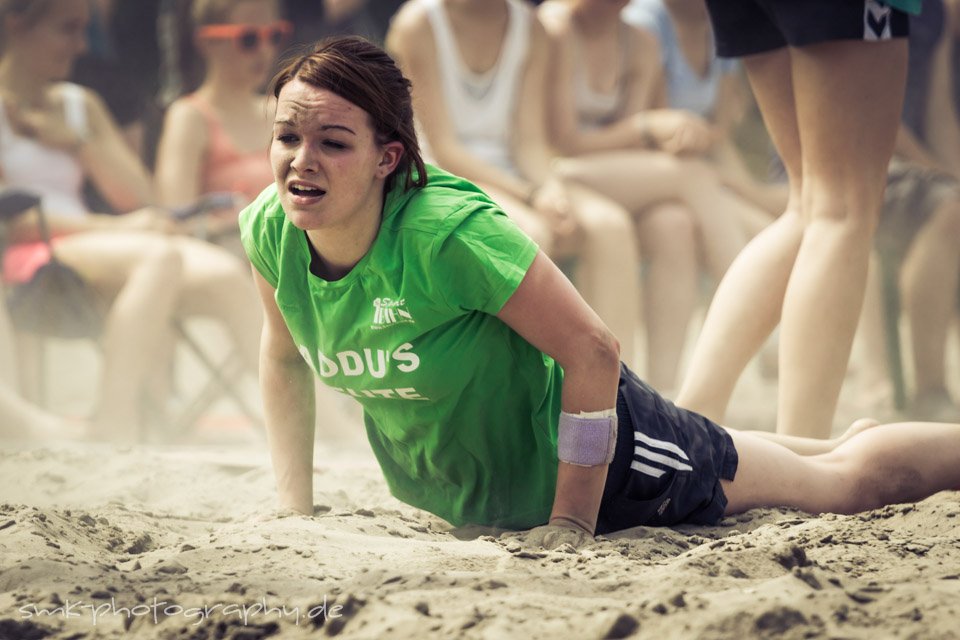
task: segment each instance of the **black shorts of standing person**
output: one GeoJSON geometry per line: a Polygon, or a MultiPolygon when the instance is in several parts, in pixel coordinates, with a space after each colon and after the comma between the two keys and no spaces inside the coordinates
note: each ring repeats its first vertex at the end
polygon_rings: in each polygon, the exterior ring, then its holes
{"type": "Polygon", "coordinates": [[[797,47],[823,42],[841,40],[880,40],[907,36],[909,25],[908,15],[876,0],[747,0],[707,0],[715,34],[717,52],[720,57],[741,57],[788,46],[797,47]]]}

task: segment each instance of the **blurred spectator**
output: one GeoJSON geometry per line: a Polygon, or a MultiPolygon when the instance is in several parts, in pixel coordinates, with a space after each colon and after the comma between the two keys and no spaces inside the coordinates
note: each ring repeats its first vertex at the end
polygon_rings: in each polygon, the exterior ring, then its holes
{"type": "Polygon", "coordinates": [[[200,221],[206,236],[242,256],[236,217],[238,210],[254,199],[273,179],[268,154],[273,108],[261,90],[267,81],[279,51],[283,49],[292,31],[291,23],[280,20],[277,0],[195,0],[189,34],[202,57],[205,72],[199,89],[176,100],[168,107],[160,141],[156,166],[156,183],[160,203],[168,207],[180,207],[195,201],[201,196],[215,192],[235,192],[237,206],[219,210],[200,221]]]}
{"type": "Polygon", "coordinates": [[[715,143],[714,129],[697,115],[662,105],[663,82],[658,45],[652,34],[630,26],[620,19],[620,11],[627,1],[591,0],[549,1],[538,10],[551,37],[554,51],[548,106],[554,145],[568,157],[559,165],[561,174],[611,197],[634,215],[637,223],[641,253],[646,269],[643,304],[647,334],[647,381],[669,396],[677,382],[678,368],[690,320],[699,300],[701,258],[717,283],[746,241],[746,234],[740,226],[739,209],[754,207],[726,189],[714,168],[698,158],[715,143]]]}
{"type": "MultiPolygon", "coordinates": [[[[877,250],[890,271],[898,274],[903,312],[909,320],[909,334],[915,383],[908,411],[912,417],[927,421],[960,421],[960,409],[946,387],[945,358],[948,330],[956,316],[960,281],[960,120],[951,89],[959,74],[951,52],[960,38],[960,4],[955,0],[926,0],[921,15],[910,17],[909,64],[902,121],[894,156],[890,165],[887,188],[876,239],[877,250]]],[[[874,397],[889,396],[889,385],[883,377],[888,369],[883,357],[885,345],[875,329],[867,352],[866,385],[874,397]]],[[[866,307],[866,313],[881,313],[873,297],[873,305],[866,307]]]]}
{"type": "Polygon", "coordinates": [[[18,392],[19,380],[15,356],[16,348],[6,306],[6,297],[0,294],[0,439],[5,444],[11,441],[46,440],[63,437],[68,431],[64,420],[41,409],[25,401],[18,392]]]}
{"type": "Polygon", "coordinates": [[[138,0],[134,1],[96,0],[91,2],[92,14],[88,29],[88,48],[78,58],[73,68],[72,80],[92,89],[103,98],[111,114],[121,128],[128,143],[145,162],[152,159],[159,113],[157,99],[160,83],[160,64],[161,60],[157,29],[162,0],[138,0]]]}
{"type": "Polygon", "coordinates": [[[786,185],[772,185],[760,183],[746,167],[733,139],[735,128],[745,114],[748,93],[737,71],[737,61],[716,57],[709,18],[703,0],[630,0],[622,15],[627,22],[654,34],[659,42],[664,80],[663,104],[672,108],[686,110],[703,118],[712,125],[716,140],[705,157],[715,165],[726,185],[756,206],[741,208],[738,213],[749,235],[754,236],[784,210],[787,198],[786,185]]]}
{"type": "Polygon", "coordinates": [[[415,108],[429,152],[441,166],[478,184],[551,256],[574,256],[574,281],[585,298],[620,340],[623,360],[634,362],[634,336],[639,308],[639,279],[637,247],[629,215],[620,205],[579,184],[564,181],[552,168],[553,153],[545,129],[549,48],[548,38],[531,5],[517,0],[415,0],[404,5],[392,23],[386,44],[413,84],[415,108]]]}
{"type": "MultiPolygon", "coordinates": [[[[129,211],[152,203],[151,180],[145,168],[125,142],[101,99],[91,91],[65,81],[74,59],[86,46],[85,32],[89,17],[88,3],[71,0],[0,0],[3,50],[0,57],[0,170],[6,185],[40,194],[59,259],[79,272],[102,300],[111,301],[104,344],[107,371],[127,371],[113,378],[121,391],[104,388],[114,413],[105,416],[107,403],[102,403],[98,423],[101,434],[130,436],[145,383],[167,359],[155,351],[168,344],[162,337],[173,314],[204,315],[222,320],[251,371],[256,371],[260,319],[255,310],[253,286],[241,262],[220,249],[189,238],[175,238],[153,232],[169,226],[163,217],[149,209],[118,217],[91,214],[81,197],[84,180],[91,179],[117,210],[129,211]],[[120,400],[128,401],[124,411],[116,409],[120,400]]],[[[27,214],[9,227],[11,247],[4,254],[4,276],[9,282],[26,283],[50,259],[46,245],[37,241],[37,220],[27,214]]]]}

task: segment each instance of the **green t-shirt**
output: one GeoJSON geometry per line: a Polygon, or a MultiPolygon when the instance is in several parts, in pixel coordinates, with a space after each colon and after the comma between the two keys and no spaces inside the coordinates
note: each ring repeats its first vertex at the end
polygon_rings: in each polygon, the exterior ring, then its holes
{"type": "Polygon", "coordinates": [[[510,528],[527,528],[547,522],[552,505],[557,473],[556,437],[562,377],[560,367],[495,316],[517,288],[537,253],[537,247],[477,186],[430,166],[427,187],[404,190],[398,186],[386,195],[381,227],[371,249],[344,278],[326,282],[310,273],[311,252],[305,234],[286,219],[274,186],[269,187],[240,215],[243,246],[256,269],[276,290],[276,302],[302,355],[325,384],[358,400],[363,407],[367,436],[394,497],[431,512],[456,525],[471,523],[510,528]]]}

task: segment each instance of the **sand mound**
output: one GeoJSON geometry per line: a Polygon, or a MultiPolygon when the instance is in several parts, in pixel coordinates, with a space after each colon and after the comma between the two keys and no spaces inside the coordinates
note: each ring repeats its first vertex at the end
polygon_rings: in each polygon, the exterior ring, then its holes
{"type": "Polygon", "coordinates": [[[263,518],[273,505],[272,476],[262,447],[224,450],[81,448],[0,452],[0,639],[122,637],[169,639],[299,637],[300,633],[361,638],[408,637],[501,638],[812,638],[960,638],[960,493],[941,493],[917,505],[897,505],[857,516],[811,516],[787,510],[756,510],[715,527],[637,528],[604,538],[582,550],[533,551],[497,531],[452,529],[439,519],[390,499],[376,465],[366,456],[332,460],[316,473],[316,517],[263,518]]]}

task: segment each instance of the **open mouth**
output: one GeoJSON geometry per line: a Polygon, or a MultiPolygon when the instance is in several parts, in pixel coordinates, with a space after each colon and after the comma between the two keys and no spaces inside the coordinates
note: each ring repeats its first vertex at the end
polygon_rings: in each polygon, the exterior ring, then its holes
{"type": "Polygon", "coordinates": [[[289,189],[292,194],[296,196],[307,197],[318,197],[324,195],[326,191],[316,187],[312,187],[301,185],[291,185],[289,189]]]}
{"type": "Polygon", "coordinates": [[[310,202],[321,198],[326,194],[325,190],[315,186],[304,184],[299,184],[293,183],[288,188],[289,192],[297,202],[304,203],[310,202]]]}

